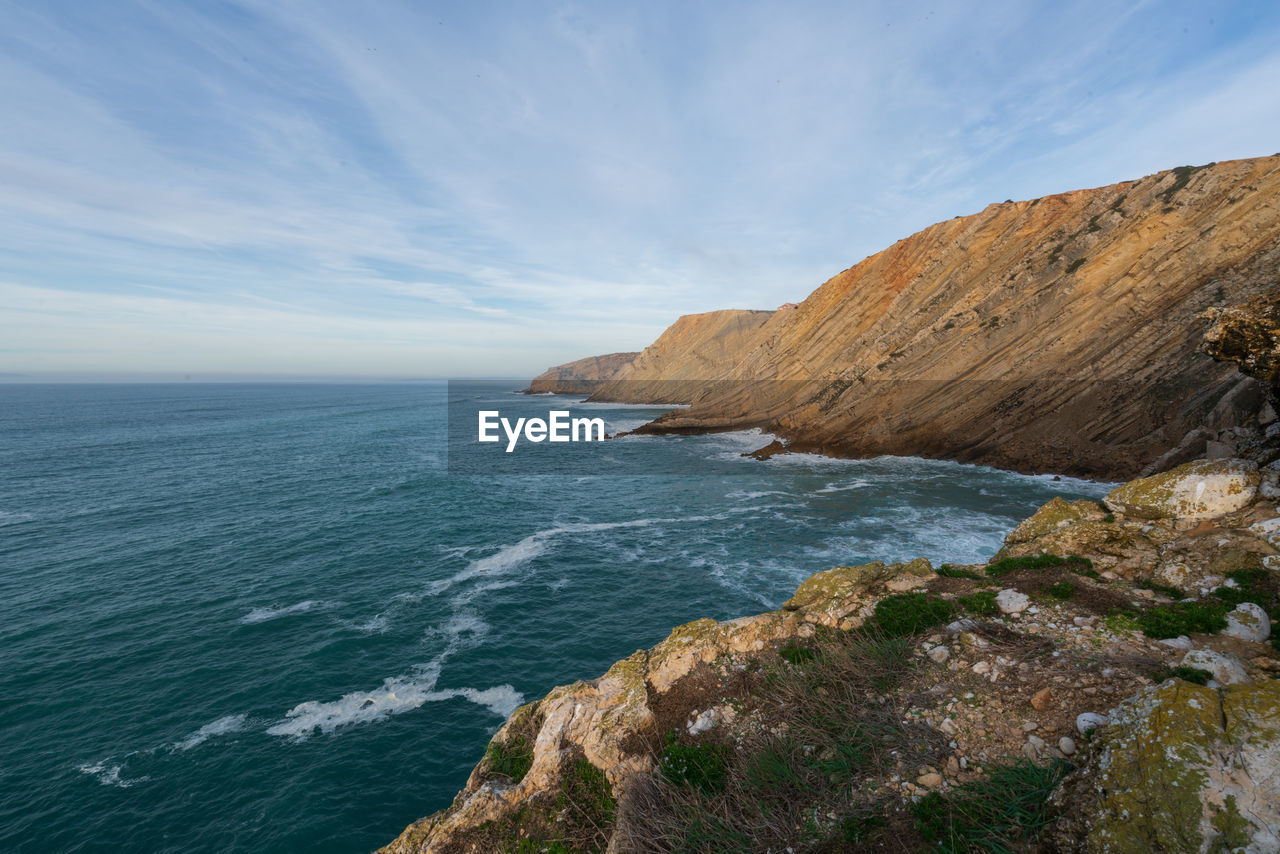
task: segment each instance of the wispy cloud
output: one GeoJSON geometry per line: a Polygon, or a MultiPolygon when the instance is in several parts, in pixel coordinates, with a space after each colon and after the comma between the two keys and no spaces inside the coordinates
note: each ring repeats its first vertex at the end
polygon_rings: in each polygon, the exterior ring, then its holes
{"type": "Polygon", "coordinates": [[[582,354],[642,347],[679,313],[723,307],[767,307],[802,297],[831,274],[924,225],[998,201],[1120,180],[1181,163],[1272,153],[1280,136],[1280,9],[1267,4],[1135,4],[1120,14],[1104,3],[858,4],[652,3],[630,8],[578,3],[429,5],[251,1],[214,6],[0,3],[0,107],[7,118],[0,151],[0,372],[96,369],[400,374],[526,374],[582,354]]]}

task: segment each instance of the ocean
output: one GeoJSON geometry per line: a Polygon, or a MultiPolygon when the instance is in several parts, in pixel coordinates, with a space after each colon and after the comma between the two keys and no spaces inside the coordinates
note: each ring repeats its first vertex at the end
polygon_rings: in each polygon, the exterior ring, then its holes
{"type": "MultiPolygon", "coordinates": [[[[489,475],[449,472],[445,385],[423,384],[240,384],[0,385],[0,851],[366,851],[391,840],[411,821],[448,805],[508,712],[559,684],[600,675],[616,660],[662,639],[676,624],[702,617],[729,618],[778,607],[805,577],[836,565],[924,556],[936,563],[975,562],[993,554],[1010,528],[1053,496],[1099,498],[1108,485],[909,458],[844,461],[797,454],[762,463],[739,456],[770,439],[754,431],[687,437],[629,437],[595,446],[591,453],[625,452],[664,474],[489,475]]],[[[578,398],[517,395],[521,382],[493,382],[474,387],[505,414],[545,415],[549,405],[605,419],[611,434],[655,417],[662,408],[577,403],[578,398]]]]}

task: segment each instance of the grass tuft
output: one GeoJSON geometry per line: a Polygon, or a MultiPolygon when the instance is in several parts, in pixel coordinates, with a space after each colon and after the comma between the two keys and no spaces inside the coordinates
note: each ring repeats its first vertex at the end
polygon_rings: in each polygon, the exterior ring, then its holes
{"type": "Polygon", "coordinates": [[[905,593],[885,597],[876,604],[872,624],[887,637],[902,637],[916,634],[929,628],[949,622],[954,613],[954,606],[949,601],[922,593],[905,593]]]}
{"type": "Polygon", "coordinates": [[[946,796],[936,792],[929,794],[911,807],[916,830],[936,851],[951,852],[1021,850],[1050,823],[1047,806],[1048,798],[1061,780],[1072,768],[1071,764],[1058,760],[1043,768],[1026,761],[994,769],[987,779],[962,786],[946,796]]]}
{"type": "Polygon", "coordinates": [[[1149,608],[1136,615],[1136,623],[1146,636],[1156,639],[1164,639],[1187,635],[1193,632],[1217,633],[1228,626],[1224,615],[1228,609],[1225,604],[1214,602],[1177,602],[1172,604],[1149,608]]]}
{"type": "Polygon", "coordinates": [[[988,575],[994,577],[999,577],[1019,570],[1064,567],[1083,574],[1085,570],[1092,570],[1092,560],[1076,555],[1071,555],[1064,557],[1048,554],[1008,558],[988,564],[985,570],[988,575]]]}

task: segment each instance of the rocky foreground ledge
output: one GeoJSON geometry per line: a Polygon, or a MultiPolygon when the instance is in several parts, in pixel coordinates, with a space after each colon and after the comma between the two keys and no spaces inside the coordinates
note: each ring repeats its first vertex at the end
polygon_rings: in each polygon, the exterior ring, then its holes
{"type": "Polygon", "coordinates": [[[836,568],[812,576],[779,611],[719,623],[708,618],[680,626],[663,643],[618,662],[599,678],[564,686],[517,710],[498,732],[453,805],[408,827],[384,852],[747,851],[1280,851],[1280,652],[1271,628],[1280,611],[1280,472],[1241,460],[1199,461],[1118,487],[1101,503],[1054,499],[1015,529],[988,564],[932,567],[926,560],[836,568]]]}

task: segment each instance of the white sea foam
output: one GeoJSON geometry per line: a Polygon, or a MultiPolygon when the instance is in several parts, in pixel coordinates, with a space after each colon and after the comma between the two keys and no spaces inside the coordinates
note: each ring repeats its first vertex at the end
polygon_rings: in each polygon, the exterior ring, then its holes
{"type": "Polygon", "coordinates": [[[871,485],[869,481],[856,479],[851,481],[845,482],[832,483],[822,488],[815,490],[816,494],[827,494],[862,489],[871,485]]]}
{"type": "Polygon", "coordinates": [[[147,775],[132,779],[126,779],[121,776],[122,764],[109,764],[110,760],[104,760],[97,763],[85,764],[78,767],[79,771],[93,776],[102,784],[122,788],[127,788],[150,779],[147,775]]]}
{"type": "Polygon", "coordinates": [[[326,702],[308,701],[299,704],[285,714],[285,719],[267,729],[268,734],[285,737],[296,741],[305,740],[316,733],[329,734],[340,728],[357,724],[379,722],[391,716],[416,709],[427,703],[462,697],[503,717],[509,716],[523,701],[523,696],[507,683],[487,689],[464,688],[436,690],[440,668],[438,662],[420,668],[413,673],[385,679],[380,687],[367,691],[349,693],[336,700],[326,702]]]}
{"type": "Polygon", "coordinates": [[[238,732],[244,729],[246,718],[245,714],[236,714],[223,717],[201,727],[179,742],[174,743],[173,747],[177,750],[185,751],[200,745],[212,737],[238,732]]]}
{"type": "Polygon", "coordinates": [[[238,621],[243,624],[254,624],[328,607],[333,604],[318,600],[307,600],[283,607],[269,607],[255,608],[238,621]]]}
{"type": "Polygon", "coordinates": [[[662,519],[641,519],[618,522],[596,523],[573,523],[538,531],[513,544],[501,547],[496,553],[472,561],[467,567],[450,577],[433,583],[429,593],[438,594],[454,586],[479,578],[490,578],[503,575],[546,552],[551,540],[561,535],[583,533],[622,528],[643,527],[658,523],[690,520],[662,519]]]}
{"type": "Polygon", "coordinates": [[[14,524],[32,520],[35,518],[34,514],[23,512],[0,510],[0,526],[14,524]]]}

